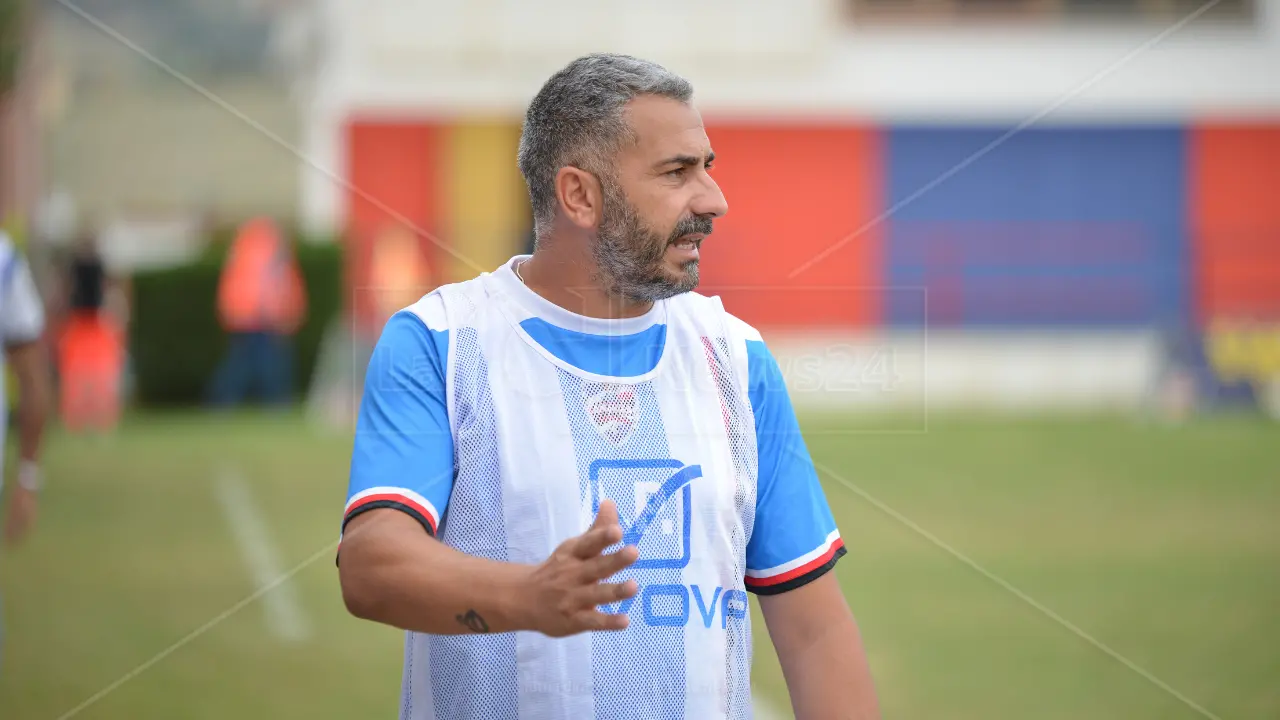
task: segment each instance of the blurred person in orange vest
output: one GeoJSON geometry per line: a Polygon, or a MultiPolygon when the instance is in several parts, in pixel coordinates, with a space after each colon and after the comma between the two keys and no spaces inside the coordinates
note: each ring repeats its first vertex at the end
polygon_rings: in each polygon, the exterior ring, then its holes
{"type": "Polygon", "coordinates": [[[370,278],[374,293],[376,316],[373,333],[375,340],[388,319],[395,313],[415,302],[430,290],[430,269],[422,252],[418,237],[414,231],[402,225],[394,225],[377,236],[372,255],[370,278]]]}
{"type": "Polygon", "coordinates": [[[302,276],[289,243],[283,239],[277,225],[269,218],[255,218],[245,223],[235,237],[222,270],[218,292],[218,314],[229,341],[227,353],[213,380],[210,398],[215,405],[228,406],[240,403],[255,387],[264,401],[276,405],[288,403],[292,396],[293,384],[292,339],[305,318],[307,298],[302,276]]]}
{"type": "MultiPolygon", "coordinates": [[[[421,248],[419,237],[413,229],[402,224],[395,224],[384,227],[372,237],[367,278],[368,288],[369,310],[358,311],[354,348],[357,377],[362,378],[376,343],[387,321],[397,312],[412,304],[433,289],[431,269],[421,248]]],[[[363,380],[352,384],[354,396],[353,408],[358,408],[363,388],[363,380]]]]}
{"type": "Polygon", "coordinates": [[[88,428],[102,432],[112,430],[118,422],[121,401],[120,392],[125,356],[122,320],[116,318],[107,306],[108,277],[94,240],[88,237],[81,240],[71,260],[69,312],[59,336],[57,348],[60,383],[60,412],[64,425],[73,432],[88,428]]]}

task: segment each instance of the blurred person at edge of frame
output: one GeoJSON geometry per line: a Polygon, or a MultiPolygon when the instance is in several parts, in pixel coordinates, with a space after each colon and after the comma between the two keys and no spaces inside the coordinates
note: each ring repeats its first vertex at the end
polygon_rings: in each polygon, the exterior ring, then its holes
{"type": "Polygon", "coordinates": [[[293,381],[292,340],[305,318],[307,307],[306,291],[296,257],[273,220],[259,216],[240,226],[225,260],[218,287],[217,308],[220,321],[228,337],[228,349],[210,387],[210,401],[214,406],[227,407],[239,404],[256,388],[261,399],[272,405],[286,405],[292,397],[293,381]]]}
{"type": "Polygon", "coordinates": [[[430,290],[431,270],[423,254],[417,234],[411,229],[402,225],[393,225],[377,236],[373,251],[371,277],[375,288],[377,315],[375,326],[379,332],[392,315],[416,301],[430,290]]]}
{"type": "MultiPolygon", "coordinates": [[[[19,457],[16,482],[8,493],[3,521],[4,538],[12,545],[21,541],[34,525],[41,482],[39,459],[51,392],[48,366],[43,350],[43,338],[45,327],[45,310],[27,262],[6,234],[0,230],[0,337],[4,344],[4,355],[0,357],[0,376],[4,375],[5,360],[13,371],[20,395],[18,409],[19,437],[19,457]]],[[[0,470],[4,469],[3,454],[6,446],[8,415],[0,412],[0,470]]],[[[0,622],[0,660],[3,659],[4,623],[0,622]]],[[[4,383],[0,383],[0,405],[6,408],[4,383]]],[[[4,474],[0,471],[0,491],[3,487],[4,474]]],[[[0,621],[4,610],[0,605],[0,621]]]]}
{"type": "Polygon", "coordinates": [[[121,387],[124,363],[124,320],[118,307],[114,312],[108,305],[109,279],[95,241],[89,236],[79,242],[70,261],[69,276],[70,286],[68,316],[58,336],[57,350],[61,392],[59,409],[63,424],[71,431],[90,429],[100,432],[112,430],[118,422],[121,408],[121,387]]]}
{"type": "MultiPolygon", "coordinates": [[[[45,309],[26,260],[6,234],[0,230],[0,336],[3,340],[5,353],[0,361],[0,375],[6,361],[17,381],[19,399],[17,416],[19,427],[19,459],[17,465],[17,481],[8,494],[3,524],[6,538],[11,544],[21,540],[35,521],[37,495],[41,484],[39,460],[51,393],[49,371],[44,352],[45,309]]],[[[7,437],[8,412],[0,414],[0,437],[7,437]]],[[[5,467],[3,460],[5,444],[0,443],[0,468],[5,467]]],[[[0,401],[6,388],[0,383],[0,401]]],[[[4,475],[0,475],[1,488],[4,475]]]]}
{"type": "Polygon", "coordinates": [[[418,235],[410,228],[399,223],[385,228],[375,236],[371,252],[369,279],[372,288],[373,316],[361,338],[363,351],[362,359],[366,364],[385,324],[397,312],[414,303],[433,288],[431,269],[422,251],[418,235]]]}

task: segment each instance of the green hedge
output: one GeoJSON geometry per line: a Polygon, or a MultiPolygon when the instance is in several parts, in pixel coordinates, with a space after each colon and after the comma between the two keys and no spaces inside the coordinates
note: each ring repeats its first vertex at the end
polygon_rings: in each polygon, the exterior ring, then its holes
{"type": "MultiPolygon", "coordinates": [[[[199,259],[183,266],[135,274],[133,281],[133,314],[130,341],[138,404],[153,406],[203,403],[211,379],[226,350],[226,339],[217,318],[216,293],[226,247],[225,238],[219,237],[199,259]]],[[[300,395],[306,392],[326,329],[342,309],[343,256],[341,244],[333,242],[317,243],[295,242],[295,248],[308,293],[308,318],[295,339],[295,389],[300,395]]]]}

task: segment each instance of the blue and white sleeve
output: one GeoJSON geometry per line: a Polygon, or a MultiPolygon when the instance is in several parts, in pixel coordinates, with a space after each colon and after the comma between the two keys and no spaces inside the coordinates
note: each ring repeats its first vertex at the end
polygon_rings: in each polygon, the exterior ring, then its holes
{"type": "Polygon", "coordinates": [[[437,532],[452,489],[454,474],[454,452],[447,406],[445,378],[449,335],[443,320],[443,306],[438,296],[430,295],[410,309],[399,312],[388,321],[375,348],[367,370],[352,455],[347,498],[342,527],[359,514],[377,508],[393,508],[411,516],[433,535],[437,532]]]}
{"type": "Polygon", "coordinates": [[[758,481],[754,527],[746,551],[745,589],[759,595],[779,594],[802,586],[830,571],[846,551],[802,435],[778,364],[756,332],[752,329],[746,340],[749,398],[754,417],[758,452],[758,481]]]}

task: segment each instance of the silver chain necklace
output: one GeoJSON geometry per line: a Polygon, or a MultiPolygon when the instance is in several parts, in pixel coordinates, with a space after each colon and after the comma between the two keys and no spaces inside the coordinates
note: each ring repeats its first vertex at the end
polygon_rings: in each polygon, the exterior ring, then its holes
{"type": "Polygon", "coordinates": [[[522,276],[520,271],[520,267],[529,260],[523,260],[514,265],[513,269],[521,283],[527,285],[522,276]]]}

